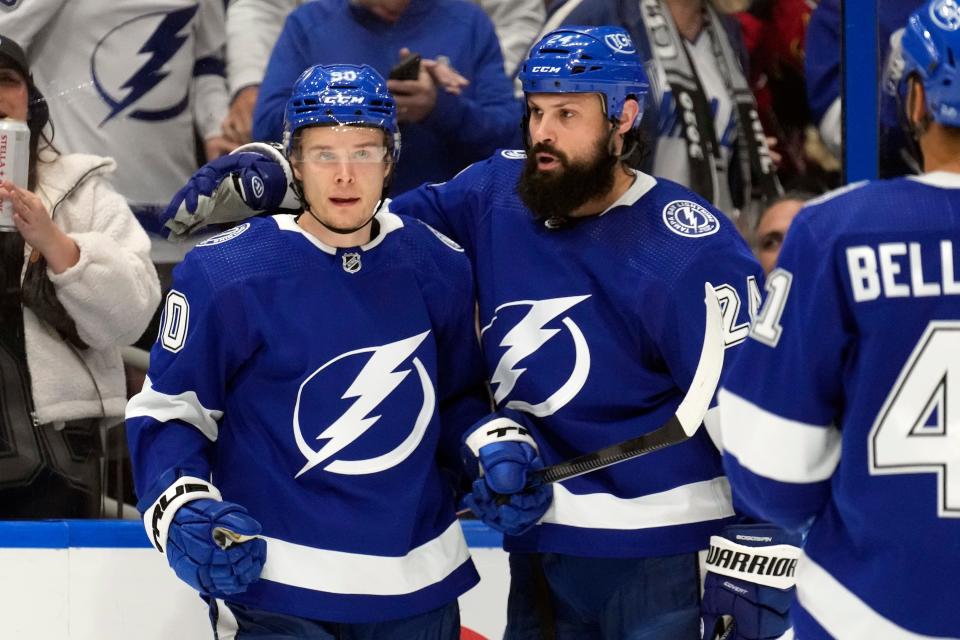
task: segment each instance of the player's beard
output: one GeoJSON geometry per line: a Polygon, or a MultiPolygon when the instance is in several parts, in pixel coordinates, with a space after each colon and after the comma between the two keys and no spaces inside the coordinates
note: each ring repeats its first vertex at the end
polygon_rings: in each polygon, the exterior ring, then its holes
{"type": "Polygon", "coordinates": [[[556,224],[550,226],[559,226],[573,218],[570,213],[590,200],[608,193],[614,186],[614,170],[619,158],[609,153],[606,140],[602,138],[597,141],[593,155],[585,161],[571,162],[565,154],[549,144],[537,143],[528,149],[523,172],[518,180],[517,193],[537,221],[554,220],[556,224]],[[553,171],[542,171],[538,169],[536,155],[539,151],[555,156],[561,166],[553,171]]]}

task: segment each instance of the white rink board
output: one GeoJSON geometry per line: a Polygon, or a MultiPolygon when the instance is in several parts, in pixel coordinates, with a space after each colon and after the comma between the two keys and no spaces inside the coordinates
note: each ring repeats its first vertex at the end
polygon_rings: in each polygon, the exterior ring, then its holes
{"type": "MultiPolygon", "coordinates": [[[[78,523],[51,522],[23,524],[14,533],[10,529],[11,523],[0,523],[0,635],[3,640],[151,640],[210,640],[213,636],[207,617],[206,606],[192,589],[177,579],[161,554],[147,547],[139,522],[95,522],[101,541],[91,539],[97,535],[86,535],[83,540],[68,539],[57,549],[49,538],[31,542],[29,537],[41,527],[70,527],[78,523]],[[116,548],[99,543],[111,539],[111,527],[124,529],[125,537],[116,548]],[[133,525],[139,529],[144,544],[131,543],[133,525]],[[46,548],[14,548],[33,544],[46,548]]],[[[501,639],[505,624],[508,581],[507,555],[498,548],[470,547],[482,580],[480,584],[460,599],[463,626],[486,639],[501,639]]],[[[489,544],[493,536],[481,535],[481,544],[489,544]]],[[[477,636],[465,632],[464,636],[476,640],[477,636]]],[[[468,532],[468,540],[478,538],[468,532]]]]}

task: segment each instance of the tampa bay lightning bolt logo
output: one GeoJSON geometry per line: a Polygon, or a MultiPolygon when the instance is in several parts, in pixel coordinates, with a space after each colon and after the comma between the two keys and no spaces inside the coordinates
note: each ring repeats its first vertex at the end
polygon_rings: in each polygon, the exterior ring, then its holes
{"type": "Polygon", "coordinates": [[[960,7],[955,0],[940,0],[931,4],[929,10],[931,18],[937,25],[946,30],[951,31],[955,31],[960,28],[960,7]]]}
{"type": "Polygon", "coordinates": [[[121,113],[130,118],[147,121],[160,121],[174,118],[189,106],[189,86],[193,70],[181,64],[175,74],[168,64],[192,36],[188,28],[200,5],[194,5],[176,11],[153,13],[137,17],[119,25],[106,34],[95,47],[91,60],[91,73],[97,92],[110,108],[100,127],[121,113]],[[130,43],[144,43],[136,51],[130,43]]]}
{"type": "Polygon", "coordinates": [[[714,234],[719,230],[720,224],[716,216],[700,204],[687,200],[675,200],[665,206],[662,213],[663,223],[673,232],[684,237],[700,237],[714,234]]]}
{"type": "MultiPolygon", "coordinates": [[[[436,393],[429,375],[420,359],[413,355],[430,332],[426,332],[385,345],[354,350],[332,358],[306,378],[298,390],[293,419],[293,430],[296,443],[307,462],[294,477],[298,477],[327,461],[359,439],[381,419],[382,415],[372,415],[394,392],[415,369],[422,394],[422,403],[408,435],[390,451],[366,459],[354,460],[334,459],[323,467],[323,471],[347,475],[363,475],[381,472],[400,464],[414,452],[424,437],[436,408],[436,393]],[[351,406],[339,417],[320,431],[315,440],[327,442],[315,450],[304,434],[304,425],[313,427],[307,409],[312,386],[325,382],[321,377],[326,375],[339,380],[333,366],[353,358],[366,358],[366,362],[341,399],[356,399],[351,406]],[[400,368],[408,362],[412,367],[400,368]]],[[[325,396],[320,402],[328,404],[325,396]]]]}
{"type": "Polygon", "coordinates": [[[635,53],[636,50],[629,36],[624,33],[613,33],[605,36],[604,40],[608,47],[617,52],[629,54],[635,53]]]}
{"type": "MultiPolygon", "coordinates": [[[[591,296],[583,295],[534,301],[529,300],[506,303],[497,307],[492,321],[481,330],[481,337],[494,325],[505,310],[514,307],[529,307],[528,311],[504,336],[498,346],[506,348],[499,361],[489,381],[494,388],[494,398],[497,405],[510,395],[517,382],[527,369],[521,365],[522,361],[535,353],[563,330],[556,328],[546,328],[557,318],[591,296]]],[[[565,317],[559,322],[573,343],[574,359],[565,382],[547,398],[535,404],[522,400],[511,400],[504,406],[542,417],[551,415],[571,401],[579,393],[586,381],[590,368],[590,350],[585,338],[578,325],[569,317],[565,317]]]]}

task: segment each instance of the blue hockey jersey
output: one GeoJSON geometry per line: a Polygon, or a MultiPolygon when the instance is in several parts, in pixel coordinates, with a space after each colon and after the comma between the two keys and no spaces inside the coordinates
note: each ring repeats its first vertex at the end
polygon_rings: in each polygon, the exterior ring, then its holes
{"type": "Polygon", "coordinates": [[[960,573],[960,424],[955,413],[960,395],[960,279],[954,257],[960,254],[960,174],[933,173],[920,177],[857,185],[813,202],[794,220],[782,250],[778,268],[768,276],[766,300],[748,341],[733,362],[719,396],[726,467],[736,496],[758,515],[791,529],[811,525],[797,573],[797,601],[792,611],[798,638],[881,639],[960,638],[960,588],[955,577],[960,573]]]}
{"type": "Polygon", "coordinates": [[[199,244],[176,270],[144,389],[128,403],[127,427],[140,510],[144,512],[182,475],[210,480],[226,500],[243,505],[262,525],[268,554],[261,578],[230,602],[323,621],[370,622],[414,615],[449,603],[479,581],[455,516],[454,491],[441,467],[458,464],[460,434],[489,411],[475,329],[472,276],[461,249],[418,221],[383,211],[377,214],[379,233],[367,246],[334,250],[300,228],[291,214],[254,219],[199,244]]]}
{"type": "MultiPolygon", "coordinates": [[[[705,322],[704,281],[710,281],[718,288],[730,345],[744,341],[748,330],[748,279],[759,278],[759,268],[732,224],[722,214],[681,186],[637,172],[633,186],[604,213],[554,231],[535,221],[514,190],[524,163],[523,151],[506,150],[468,168],[448,183],[423,187],[394,200],[395,210],[418,216],[462,244],[474,266],[484,357],[497,408],[517,412],[530,426],[546,465],[556,463],[653,430],[672,416],[690,383],[698,362],[705,322]]],[[[734,516],[718,450],[702,428],[693,439],[644,457],[554,485],[554,503],[538,525],[524,535],[505,539],[506,550],[556,552],[582,556],[631,557],[667,555],[707,548],[709,538],[734,516]]]]}

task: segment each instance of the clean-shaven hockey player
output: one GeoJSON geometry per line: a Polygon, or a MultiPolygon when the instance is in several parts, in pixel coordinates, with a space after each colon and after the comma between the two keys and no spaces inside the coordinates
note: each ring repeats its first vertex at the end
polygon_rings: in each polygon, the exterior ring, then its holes
{"type": "MultiPolygon", "coordinates": [[[[446,184],[424,186],[395,200],[391,206],[420,218],[462,244],[475,269],[482,343],[497,413],[465,439],[468,458],[486,472],[467,502],[485,521],[506,532],[505,548],[512,553],[507,639],[538,639],[552,630],[558,640],[592,638],[695,638],[700,628],[697,552],[716,536],[717,559],[731,555],[730,545],[764,546],[781,540],[778,532],[728,529],[729,546],[717,536],[735,517],[717,449],[704,429],[683,443],[551,487],[526,485],[527,472],[654,430],[675,412],[697,367],[705,325],[704,282],[712,282],[721,301],[727,346],[745,341],[752,309],[758,305],[761,270],[735,229],[720,212],[684,187],[628,169],[625,158],[640,151],[637,128],[649,89],[631,38],[621,28],[572,26],[550,34],[534,47],[520,74],[527,100],[528,151],[506,150],[470,167],[446,184]]],[[[176,232],[220,219],[215,205],[238,185],[254,209],[278,203],[286,190],[282,174],[273,178],[243,152],[214,167],[209,165],[174,199],[167,213],[176,232]],[[253,181],[266,179],[267,187],[254,194],[253,181]],[[224,174],[232,179],[214,191],[224,174]]],[[[708,576],[703,618],[708,637],[734,613],[742,637],[776,637],[783,628],[790,585],[757,586],[745,570],[735,577],[708,576]]],[[[720,559],[714,566],[733,574],[720,559]]]]}
{"type": "Polygon", "coordinates": [[[798,568],[793,620],[798,639],[924,640],[960,637],[960,454],[960,147],[960,11],[954,0],[934,0],[910,16],[902,42],[904,65],[900,94],[908,131],[919,143],[925,174],[913,177],[852,185],[808,205],[793,222],[776,269],[768,276],[766,302],[719,396],[726,465],[736,495],[753,511],[785,527],[809,529],[798,568]]]}
{"type": "Polygon", "coordinates": [[[139,504],[150,538],[181,578],[207,597],[219,637],[274,638],[427,640],[459,638],[458,596],[479,581],[455,516],[454,491],[442,469],[458,467],[461,432],[489,412],[474,327],[474,296],[469,264],[460,247],[418,220],[390,213],[384,195],[399,152],[395,105],[382,78],[368,66],[343,65],[308,69],[297,81],[286,111],[286,148],[305,213],[252,219],[197,246],[175,272],[145,386],[127,405],[127,426],[139,504]]]}

